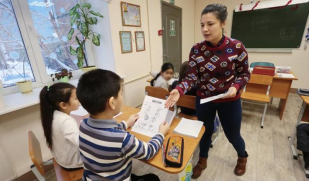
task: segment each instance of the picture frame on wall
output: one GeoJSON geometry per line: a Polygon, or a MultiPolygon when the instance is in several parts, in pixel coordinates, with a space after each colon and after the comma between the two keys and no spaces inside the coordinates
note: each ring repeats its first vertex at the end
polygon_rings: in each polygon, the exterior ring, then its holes
{"type": "Polygon", "coordinates": [[[124,26],[141,27],[141,10],[139,5],[137,5],[125,2],[121,2],[121,9],[122,25],[124,26]]]}
{"type": "Polygon", "coordinates": [[[126,53],[131,53],[132,51],[132,40],[131,31],[119,31],[120,41],[121,47],[121,51],[123,54],[126,53]]]}
{"type": "Polygon", "coordinates": [[[144,31],[135,31],[135,35],[136,49],[137,52],[144,51],[145,51],[145,36],[144,31]]]}

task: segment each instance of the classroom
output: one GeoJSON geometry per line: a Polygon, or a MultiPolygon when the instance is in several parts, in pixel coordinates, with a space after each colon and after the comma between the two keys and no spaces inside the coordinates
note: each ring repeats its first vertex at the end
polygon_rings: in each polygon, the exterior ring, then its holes
{"type": "Polygon", "coordinates": [[[81,180],[172,181],[309,181],[309,83],[308,79],[309,61],[309,0],[118,0],[0,0],[0,181],[77,181],[81,180]]]}

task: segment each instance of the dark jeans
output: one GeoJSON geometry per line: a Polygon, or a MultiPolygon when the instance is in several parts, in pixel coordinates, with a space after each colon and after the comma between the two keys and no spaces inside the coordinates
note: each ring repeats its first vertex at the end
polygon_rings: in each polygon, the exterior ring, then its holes
{"type": "Polygon", "coordinates": [[[208,156],[209,149],[211,142],[211,138],[213,133],[215,116],[218,110],[218,115],[224,131],[226,136],[237,152],[239,157],[247,157],[247,154],[245,150],[245,143],[243,139],[240,134],[242,115],[241,101],[239,99],[235,101],[228,102],[218,103],[209,102],[204,104],[200,104],[200,100],[201,98],[197,96],[196,99],[196,105],[198,120],[203,121],[205,126],[206,130],[200,142],[200,157],[207,158],[208,156]]]}

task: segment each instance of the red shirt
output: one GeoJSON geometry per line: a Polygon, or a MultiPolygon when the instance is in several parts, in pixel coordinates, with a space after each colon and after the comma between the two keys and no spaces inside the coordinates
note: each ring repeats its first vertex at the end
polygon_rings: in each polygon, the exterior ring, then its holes
{"type": "Polygon", "coordinates": [[[248,64],[248,55],[243,44],[239,41],[228,37],[223,37],[223,42],[219,46],[215,47],[210,46],[206,41],[203,41],[194,45],[191,50],[189,57],[189,66],[186,77],[182,81],[176,88],[180,93],[182,95],[186,93],[192,86],[197,85],[197,95],[203,98],[209,97],[224,93],[232,86],[237,89],[237,95],[233,98],[215,100],[216,103],[221,102],[226,102],[236,100],[240,98],[239,90],[243,88],[246,85],[250,78],[250,74],[248,64]]]}

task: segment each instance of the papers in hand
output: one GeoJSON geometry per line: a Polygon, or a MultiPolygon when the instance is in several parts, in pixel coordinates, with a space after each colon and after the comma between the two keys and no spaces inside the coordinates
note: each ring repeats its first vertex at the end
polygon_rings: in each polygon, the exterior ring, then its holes
{"type": "Polygon", "coordinates": [[[140,112],[139,113],[139,118],[136,122],[134,126],[132,127],[132,131],[141,134],[151,137],[155,136],[158,133],[160,124],[165,121],[167,121],[170,125],[174,117],[174,112],[170,111],[166,108],[164,104],[166,100],[156,98],[148,96],[145,96],[145,98],[140,112]]]}
{"type": "Polygon", "coordinates": [[[197,138],[203,125],[203,122],[195,120],[193,120],[182,118],[180,122],[174,130],[174,132],[180,134],[185,135],[191,137],[197,138]]]}
{"type": "Polygon", "coordinates": [[[202,104],[216,100],[224,97],[229,93],[223,93],[225,94],[221,94],[214,96],[206,98],[200,100],[200,104],[202,104]]]}

